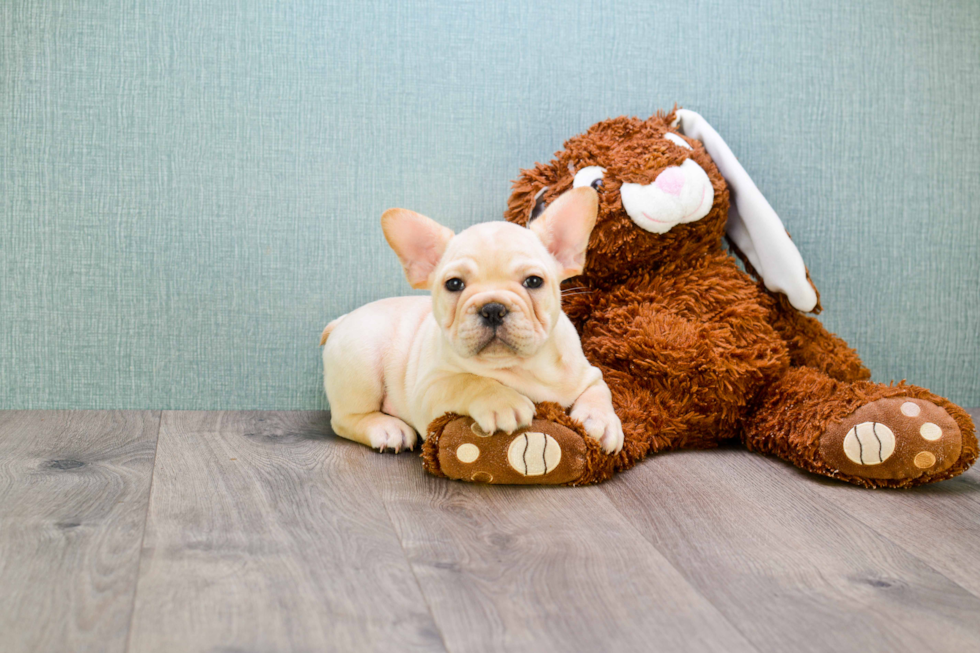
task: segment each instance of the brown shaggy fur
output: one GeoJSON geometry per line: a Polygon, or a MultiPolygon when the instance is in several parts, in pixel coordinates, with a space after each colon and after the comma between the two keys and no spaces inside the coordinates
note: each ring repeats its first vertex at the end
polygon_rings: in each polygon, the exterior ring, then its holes
{"type": "MultiPolygon", "coordinates": [[[[611,463],[616,471],[628,469],[649,454],[677,448],[708,448],[727,440],[740,440],[751,450],[776,455],[804,469],[868,487],[906,487],[953,477],[968,468],[978,455],[973,422],[962,409],[924,389],[909,385],[887,386],[875,383],[854,350],[815,319],[793,309],[785,296],[769,293],[747,264],[744,271],[723,244],[730,197],[726,183],[700,142],[684,137],[694,150],[684,149],[662,137],[675,117],[661,113],[646,120],[622,117],[601,122],[569,140],[551,162],[524,171],[514,185],[505,218],[526,226],[539,190],[548,204],[571,187],[575,171],[587,166],[602,166],[606,171],[599,193],[599,216],[591,238],[584,273],[563,284],[563,307],[578,329],[586,356],[603,371],[625,431],[625,449],[611,463]],[[960,457],[948,470],[897,480],[873,479],[843,475],[822,461],[818,443],[827,430],[862,406],[879,398],[897,396],[925,399],[944,408],[960,427],[963,445],[960,457]],[[711,213],[696,222],[677,225],[664,234],[652,234],[636,226],[624,211],[619,192],[622,182],[650,184],[665,167],[678,165],[690,157],[706,171],[715,190],[711,213]]],[[[584,480],[597,481],[609,477],[600,453],[589,469],[601,469],[584,480]]],[[[434,451],[439,438],[437,427],[426,447],[434,451]]],[[[550,408],[546,411],[563,423],[564,413],[550,408]]]]}

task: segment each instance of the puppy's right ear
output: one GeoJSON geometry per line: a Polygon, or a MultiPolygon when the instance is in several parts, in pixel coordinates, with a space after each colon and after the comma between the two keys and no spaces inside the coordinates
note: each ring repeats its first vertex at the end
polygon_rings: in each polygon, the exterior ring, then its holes
{"type": "Polygon", "coordinates": [[[384,212],[381,221],[385,238],[400,260],[407,278],[412,287],[418,289],[426,289],[430,287],[432,273],[439,262],[449,241],[454,235],[453,231],[424,216],[409,210],[394,207],[384,212]]]}

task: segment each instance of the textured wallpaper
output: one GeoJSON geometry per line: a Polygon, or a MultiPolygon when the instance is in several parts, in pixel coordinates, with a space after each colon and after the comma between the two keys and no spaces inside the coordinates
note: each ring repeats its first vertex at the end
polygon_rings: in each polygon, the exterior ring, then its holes
{"type": "Polygon", "coordinates": [[[323,408],[318,337],[326,321],[365,302],[410,291],[378,228],[382,210],[401,205],[438,218],[453,228],[500,217],[517,170],[549,157],[565,139],[606,116],[645,115],[677,103],[700,112],[723,134],[791,231],[824,298],[823,322],[858,348],[878,380],[907,378],[968,405],[980,405],[980,5],[974,0],[745,0],[589,2],[469,2],[270,0],[39,2],[8,0],[0,4],[0,402],[2,408],[323,408]]]}

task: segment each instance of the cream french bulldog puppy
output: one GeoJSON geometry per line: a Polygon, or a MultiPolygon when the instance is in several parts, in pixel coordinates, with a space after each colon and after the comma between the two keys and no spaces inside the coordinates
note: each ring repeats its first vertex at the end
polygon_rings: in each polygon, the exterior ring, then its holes
{"type": "Polygon", "coordinates": [[[413,288],[431,289],[431,295],[391,298],[370,303],[329,323],[322,335],[325,387],[332,413],[332,427],[337,434],[383,451],[411,449],[433,419],[447,412],[470,415],[484,432],[513,432],[530,424],[535,412],[534,402],[549,401],[572,407],[571,416],[610,453],[622,450],[623,432],[601,372],[586,361],[576,330],[561,309],[560,281],[582,272],[588,240],[597,216],[597,194],[591,187],[582,187],[563,194],[528,228],[505,222],[482,223],[456,234],[426,217],[404,209],[390,209],[382,215],[382,227],[413,288]]]}

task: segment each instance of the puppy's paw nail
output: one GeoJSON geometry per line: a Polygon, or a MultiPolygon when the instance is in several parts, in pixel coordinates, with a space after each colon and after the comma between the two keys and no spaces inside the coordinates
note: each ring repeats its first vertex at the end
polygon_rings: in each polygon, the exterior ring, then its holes
{"type": "Polygon", "coordinates": [[[491,434],[500,431],[510,434],[514,433],[517,429],[529,425],[534,416],[534,404],[524,396],[510,390],[492,393],[476,402],[470,408],[470,416],[484,433],[491,434]]]}
{"type": "Polygon", "coordinates": [[[519,408],[516,415],[518,428],[528,427],[534,419],[535,411],[535,405],[528,399],[526,405],[519,408]]]}
{"type": "Polygon", "coordinates": [[[623,435],[620,419],[614,414],[608,414],[604,412],[594,412],[587,410],[573,411],[571,417],[581,422],[587,435],[598,441],[605,453],[612,454],[621,451],[623,444],[623,435]]]}
{"type": "Polygon", "coordinates": [[[413,448],[417,437],[414,429],[399,419],[388,416],[383,416],[376,419],[367,429],[368,441],[371,447],[382,453],[389,451],[399,454],[402,450],[413,448]]]}
{"type": "Polygon", "coordinates": [[[471,416],[483,432],[491,436],[496,430],[496,425],[494,419],[491,417],[472,415],[471,416]]]}
{"type": "Polygon", "coordinates": [[[517,428],[518,424],[518,420],[515,413],[512,411],[507,411],[497,419],[497,429],[506,433],[509,434],[513,433],[517,428]]]}
{"type": "Polygon", "coordinates": [[[608,453],[617,454],[622,450],[624,442],[624,436],[620,424],[617,422],[610,425],[603,439],[603,448],[608,453]]]}
{"type": "Polygon", "coordinates": [[[611,454],[619,453],[622,449],[622,440],[611,434],[610,436],[604,437],[601,442],[604,452],[611,454]]]}

